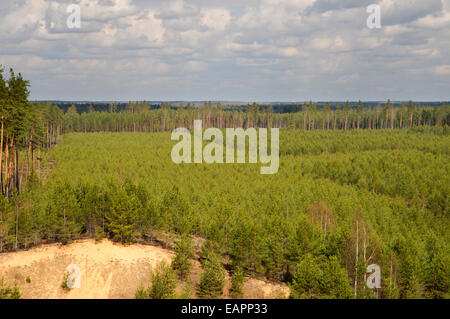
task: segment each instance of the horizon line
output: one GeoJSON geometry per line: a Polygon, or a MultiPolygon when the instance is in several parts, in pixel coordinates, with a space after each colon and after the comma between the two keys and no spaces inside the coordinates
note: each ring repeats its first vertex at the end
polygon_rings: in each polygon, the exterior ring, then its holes
{"type": "Polygon", "coordinates": [[[386,102],[389,100],[393,103],[398,102],[408,102],[410,101],[418,103],[450,103],[450,99],[438,100],[422,100],[402,99],[398,99],[392,100],[392,99],[370,100],[301,100],[286,101],[268,100],[261,100],[263,101],[253,100],[242,101],[240,100],[200,100],[202,99],[194,100],[149,100],[145,99],[139,100],[134,99],[126,100],[92,100],[48,99],[30,99],[31,102],[51,102],[74,103],[118,103],[141,102],[151,102],[160,103],[164,102],[171,103],[209,103],[207,102],[216,103],[281,103],[285,104],[294,103],[303,103],[307,102],[324,103],[345,103],[347,102],[352,103],[356,103],[360,102],[365,103],[375,103],[386,102]]]}

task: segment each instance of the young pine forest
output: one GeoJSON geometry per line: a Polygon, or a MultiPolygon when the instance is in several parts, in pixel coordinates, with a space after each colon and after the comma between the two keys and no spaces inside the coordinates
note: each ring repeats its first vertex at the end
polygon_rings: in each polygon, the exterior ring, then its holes
{"type": "Polygon", "coordinates": [[[124,244],[151,242],[154,231],[205,240],[204,254],[213,253],[220,261],[219,265],[228,271],[288,283],[293,298],[449,298],[450,186],[450,109],[448,105],[430,106],[410,102],[395,105],[389,101],[372,107],[361,103],[334,105],[309,102],[299,104],[291,113],[275,112],[271,107],[254,104],[232,107],[214,103],[175,105],[167,103],[152,107],[146,102],[131,102],[121,109],[111,102],[107,110],[97,111],[92,107],[81,113],[74,104],[65,111],[50,102],[29,103],[30,85],[20,74],[0,69],[0,117],[1,123],[0,160],[0,253],[28,248],[44,243],[58,242],[65,244],[81,238],[108,238],[124,244]],[[257,127],[280,128],[280,168],[276,175],[260,175],[258,164],[173,164],[170,154],[175,141],[171,141],[171,131],[178,127],[191,128],[196,119],[201,119],[205,128],[257,127]],[[381,289],[368,289],[366,267],[375,263],[381,267],[381,289]]]}

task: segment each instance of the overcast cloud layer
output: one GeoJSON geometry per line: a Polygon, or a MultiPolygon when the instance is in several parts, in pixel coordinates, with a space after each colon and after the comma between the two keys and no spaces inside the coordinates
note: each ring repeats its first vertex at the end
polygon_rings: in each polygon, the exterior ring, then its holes
{"type": "Polygon", "coordinates": [[[21,0],[0,0],[0,63],[23,73],[24,77],[32,81],[32,99],[95,100],[226,100],[252,101],[361,100],[409,99],[420,100],[450,100],[450,0],[183,0],[83,0],[79,1],[21,0]],[[374,2],[381,6],[382,29],[368,29],[366,7],[374,2]],[[67,29],[67,5],[78,2],[81,7],[81,29],[67,29]]]}

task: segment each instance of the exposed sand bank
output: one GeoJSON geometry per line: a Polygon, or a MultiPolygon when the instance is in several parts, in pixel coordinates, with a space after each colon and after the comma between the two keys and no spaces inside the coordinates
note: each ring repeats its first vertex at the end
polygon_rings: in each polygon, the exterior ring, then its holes
{"type": "MultiPolygon", "coordinates": [[[[23,298],[60,299],[68,298],[72,299],[85,298],[89,299],[106,298],[133,298],[137,287],[141,284],[148,285],[151,271],[161,260],[170,263],[173,257],[173,252],[163,248],[155,246],[137,244],[126,246],[106,240],[96,244],[94,240],[80,240],[71,244],[63,246],[56,244],[45,245],[25,251],[13,252],[0,254],[0,277],[4,277],[9,284],[16,282],[20,288],[23,298]],[[77,288],[66,291],[61,288],[66,268],[72,264],[78,265],[81,272],[81,288],[77,288]],[[27,276],[32,281],[27,283],[27,276]]],[[[285,285],[274,284],[251,278],[246,278],[244,286],[244,298],[275,298],[288,295],[289,291],[285,285]]],[[[202,270],[199,261],[193,261],[192,281],[197,284],[202,270]]],[[[226,288],[230,286],[228,281],[223,296],[229,295],[226,288]]]]}

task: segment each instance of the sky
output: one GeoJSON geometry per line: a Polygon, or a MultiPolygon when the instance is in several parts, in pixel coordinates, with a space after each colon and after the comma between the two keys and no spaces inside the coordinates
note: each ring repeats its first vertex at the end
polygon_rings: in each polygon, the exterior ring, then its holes
{"type": "Polygon", "coordinates": [[[365,101],[398,100],[435,101],[450,100],[450,0],[179,0],[59,0],[0,0],[0,64],[23,74],[31,83],[31,100],[83,100],[108,101],[151,100],[294,101],[310,101],[361,100],[365,101]],[[369,29],[366,22],[370,14],[366,10],[371,3],[380,5],[381,28],[369,29]],[[78,4],[80,8],[81,28],[68,28],[67,20],[72,13],[66,10],[70,4],[78,4]]]}

